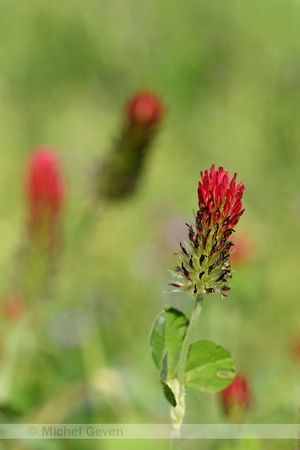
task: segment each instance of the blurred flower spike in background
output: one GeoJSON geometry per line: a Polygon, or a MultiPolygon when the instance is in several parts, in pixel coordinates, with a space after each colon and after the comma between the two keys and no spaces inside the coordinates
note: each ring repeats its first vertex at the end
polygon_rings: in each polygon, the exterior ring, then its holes
{"type": "Polygon", "coordinates": [[[169,283],[179,291],[186,291],[194,295],[201,293],[205,294],[218,292],[227,297],[224,292],[229,291],[228,279],[232,278],[230,264],[231,247],[235,244],[231,240],[233,228],[238,222],[244,211],[241,201],[245,187],[240,181],[236,186],[236,172],[230,182],[228,171],[219,166],[217,172],[213,164],[210,171],[200,172],[201,180],[198,186],[198,192],[199,210],[195,216],[195,226],[188,225],[189,235],[189,243],[180,243],[181,249],[179,255],[180,263],[172,273],[179,280],[174,283],[169,283]]]}
{"type": "Polygon", "coordinates": [[[144,173],[145,160],[149,151],[162,119],[164,111],[161,100],[154,92],[148,90],[135,93],[128,101],[126,105],[125,114],[123,112],[123,122],[119,137],[97,169],[97,195],[100,200],[111,202],[126,198],[136,192],[140,180],[144,173]]]}
{"type": "Polygon", "coordinates": [[[146,126],[150,126],[159,123],[162,117],[163,113],[163,107],[160,100],[157,95],[150,91],[142,91],[132,97],[129,101],[127,105],[127,112],[129,120],[132,124],[137,124],[146,126]]]}
{"type": "Polygon", "coordinates": [[[65,194],[65,190],[63,182],[58,158],[52,149],[45,147],[40,147],[31,154],[28,161],[26,177],[26,184],[25,184],[29,208],[30,230],[34,233],[40,228],[49,227],[53,231],[61,211],[65,194]]]}
{"type": "Polygon", "coordinates": [[[250,406],[251,402],[251,395],[249,383],[246,377],[238,373],[237,373],[231,384],[219,393],[220,398],[225,415],[231,420],[241,420],[243,417],[246,411],[250,406]]]}

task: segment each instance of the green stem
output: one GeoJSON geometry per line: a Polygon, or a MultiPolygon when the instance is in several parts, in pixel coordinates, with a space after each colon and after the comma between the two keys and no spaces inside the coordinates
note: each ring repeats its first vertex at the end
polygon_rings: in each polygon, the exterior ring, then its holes
{"type": "Polygon", "coordinates": [[[172,431],[171,440],[171,445],[170,450],[180,450],[180,429],[174,429],[173,427],[172,431]]]}
{"type": "Polygon", "coordinates": [[[184,339],[181,351],[179,362],[178,379],[180,387],[180,392],[184,387],[184,383],[186,367],[189,352],[192,341],[197,324],[201,313],[204,296],[205,295],[201,294],[197,296],[196,295],[194,308],[189,325],[184,339]]]}
{"type": "Polygon", "coordinates": [[[177,400],[177,406],[171,410],[172,424],[172,428],[171,450],[179,450],[180,446],[180,430],[183,420],[185,412],[185,388],[184,384],[185,378],[185,374],[188,357],[194,334],[201,312],[205,294],[196,295],[194,309],[191,318],[183,343],[179,361],[178,380],[176,396],[177,400]]]}

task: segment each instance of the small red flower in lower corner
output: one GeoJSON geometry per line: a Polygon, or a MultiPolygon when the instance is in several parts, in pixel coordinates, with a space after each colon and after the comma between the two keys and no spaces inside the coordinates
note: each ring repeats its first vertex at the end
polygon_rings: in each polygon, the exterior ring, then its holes
{"type": "Polygon", "coordinates": [[[239,373],[237,373],[231,384],[219,393],[220,398],[224,413],[229,419],[234,420],[241,420],[246,412],[250,406],[251,402],[251,395],[249,383],[248,379],[244,376],[239,373]]]}

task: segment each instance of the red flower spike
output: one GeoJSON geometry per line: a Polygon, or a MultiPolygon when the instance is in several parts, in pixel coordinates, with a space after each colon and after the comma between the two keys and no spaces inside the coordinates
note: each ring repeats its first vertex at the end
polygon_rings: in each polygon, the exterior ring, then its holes
{"type": "Polygon", "coordinates": [[[226,293],[230,288],[226,284],[231,277],[230,258],[233,244],[230,237],[234,231],[233,227],[238,223],[240,216],[244,213],[243,205],[241,201],[245,187],[241,182],[236,185],[237,172],[230,181],[228,171],[220,167],[216,172],[214,164],[209,171],[201,172],[201,180],[198,186],[198,192],[199,210],[196,215],[194,227],[188,224],[189,234],[189,241],[181,245],[181,251],[179,255],[180,269],[172,272],[179,282],[171,285],[178,291],[187,291],[193,295],[200,294],[219,293],[228,298],[226,293]],[[190,260],[194,261],[192,266],[190,260]]]}
{"type": "Polygon", "coordinates": [[[163,113],[163,108],[160,100],[155,94],[150,91],[142,91],[131,98],[127,106],[127,112],[129,120],[133,125],[140,125],[149,126],[154,125],[160,121],[163,113]]]}
{"type": "Polygon", "coordinates": [[[58,217],[61,210],[64,198],[64,189],[58,159],[52,150],[46,147],[42,147],[32,153],[28,161],[26,181],[26,190],[29,206],[30,216],[30,220],[34,230],[41,221],[50,223],[48,224],[53,226],[58,217]]]}
{"type": "Polygon", "coordinates": [[[232,382],[232,383],[219,393],[224,412],[229,418],[236,420],[242,418],[245,412],[249,408],[251,401],[251,396],[249,383],[247,379],[242,374],[237,373],[232,382]]]}

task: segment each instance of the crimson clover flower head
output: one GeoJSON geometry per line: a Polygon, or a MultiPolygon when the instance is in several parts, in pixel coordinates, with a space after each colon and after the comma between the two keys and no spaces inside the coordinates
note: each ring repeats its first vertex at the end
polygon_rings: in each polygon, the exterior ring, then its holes
{"type": "Polygon", "coordinates": [[[249,407],[251,403],[251,395],[249,383],[248,379],[244,376],[237,372],[231,384],[219,393],[220,398],[224,413],[229,417],[233,419],[238,419],[242,417],[245,412],[249,407]]]}
{"type": "Polygon", "coordinates": [[[163,113],[163,107],[161,102],[158,96],[154,93],[150,91],[141,91],[133,96],[129,101],[127,105],[127,113],[129,120],[131,124],[136,125],[150,126],[159,123],[162,117],[163,113]]]}
{"type": "Polygon", "coordinates": [[[216,172],[214,164],[209,171],[200,172],[202,183],[199,180],[198,191],[199,208],[203,211],[203,213],[206,219],[211,215],[214,224],[220,223],[223,228],[226,228],[230,229],[234,227],[243,213],[241,198],[242,198],[245,187],[240,181],[236,186],[236,172],[230,182],[229,179],[228,168],[224,173],[224,169],[220,166],[216,172]]]}
{"type": "Polygon", "coordinates": [[[228,171],[220,167],[216,170],[213,164],[210,171],[200,172],[201,180],[198,186],[198,193],[199,209],[195,217],[195,225],[188,225],[189,242],[180,243],[181,251],[178,256],[180,263],[172,273],[177,279],[175,283],[170,283],[171,286],[176,287],[175,291],[186,291],[194,295],[220,292],[223,296],[228,297],[225,292],[229,291],[228,281],[231,277],[230,258],[233,244],[232,240],[233,228],[238,222],[244,211],[241,201],[245,187],[242,182],[236,183],[237,172],[230,181],[228,171]]]}
{"type": "Polygon", "coordinates": [[[60,170],[59,160],[55,153],[50,148],[42,147],[33,152],[30,156],[28,161],[25,187],[29,206],[30,221],[34,229],[41,222],[48,222],[50,226],[55,223],[60,213],[63,204],[64,196],[64,186],[60,170]]]}

